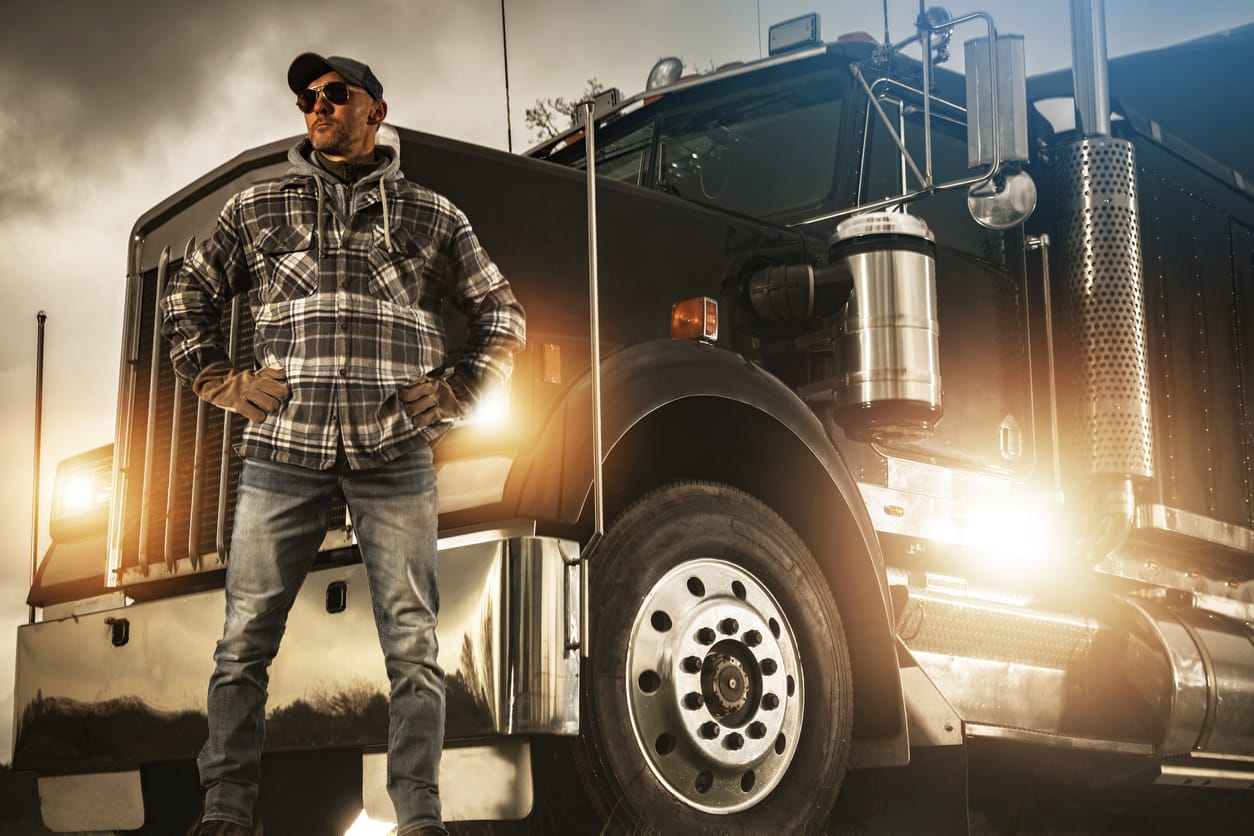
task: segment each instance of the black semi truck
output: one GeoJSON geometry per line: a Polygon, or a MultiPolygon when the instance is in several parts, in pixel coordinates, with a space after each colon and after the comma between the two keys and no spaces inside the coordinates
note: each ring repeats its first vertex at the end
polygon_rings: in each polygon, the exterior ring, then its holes
{"type": "MultiPolygon", "coordinates": [[[[641,95],[587,103],[580,125],[520,156],[397,128],[405,174],[447,195],[466,212],[528,312],[529,344],[507,389],[438,445],[442,607],[439,637],[449,699],[441,791],[449,820],[529,820],[541,832],[574,829],[551,811],[581,809],[590,832],[822,833],[845,778],[973,752],[1048,779],[1254,791],[1254,186],[1235,161],[1201,153],[1153,111],[1153,96],[1120,100],[1119,71],[1107,75],[1100,9],[1077,2],[1075,72],[1025,80],[1022,38],[999,35],[990,17],[928,10],[907,42],[883,45],[863,35],[822,42],[816,15],[771,29],[771,56],[686,79],[664,60],[641,95]],[[941,66],[954,33],[970,32],[963,76],[941,66]]],[[[56,831],[160,829],[173,775],[186,775],[205,734],[205,688],[221,623],[223,567],[229,559],[240,419],[206,407],[174,379],[157,327],[160,290],[235,190],[285,169],[286,140],[240,154],[143,215],[131,236],[115,442],[60,464],[50,546],[28,599],[43,617],[18,631],[14,767],[37,771],[46,824],[56,831]]],[[[319,763],[319,791],[283,811],[277,778],[261,803],[270,833],[302,832],[301,809],[336,788],[374,821],[393,815],[383,788],[387,687],[350,516],[339,506],[270,674],[269,768],[319,763]]],[[[255,364],[248,308],[239,298],[222,323],[239,368],[255,364]]],[[[1245,29],[1209,45],[1228,56],[1251,40],[1245,29]]]]}

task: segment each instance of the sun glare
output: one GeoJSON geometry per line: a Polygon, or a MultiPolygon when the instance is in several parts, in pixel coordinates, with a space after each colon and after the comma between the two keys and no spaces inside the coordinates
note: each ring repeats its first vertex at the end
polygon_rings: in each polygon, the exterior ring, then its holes
{"type": "Polygon", "coordinates": [[[395,832],[395,826],[389,823],[380,822],[370,819],[363,808],[361,813],[351,826],[344,836],[385,836],[395,832]]]}

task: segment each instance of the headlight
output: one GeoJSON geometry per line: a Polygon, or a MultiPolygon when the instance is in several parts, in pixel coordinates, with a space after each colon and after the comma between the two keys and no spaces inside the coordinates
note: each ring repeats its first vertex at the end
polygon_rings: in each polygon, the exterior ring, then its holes
{"type": "Polygon", "coordinates": [[[113,445],[107,445],[59,462],[54,488],[49,532],[55,542],[76,539],[91,531],[107,527],[109,506],[112,498],[112,471],[113,445]]]}
{"type": "Polygon", "coordinates": [[[504,390],[494,390],[484,394],[474,411],[469,420],[474,424],[486,427],[493,427],[499,425],[509,416],[510,408],[509,393],[504,390]]]}

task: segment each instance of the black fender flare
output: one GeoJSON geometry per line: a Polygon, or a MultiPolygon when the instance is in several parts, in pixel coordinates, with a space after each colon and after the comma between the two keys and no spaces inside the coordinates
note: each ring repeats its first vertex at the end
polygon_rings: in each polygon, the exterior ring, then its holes
{"type": "MultiPolygon", "coordinates": [[[[736,353],[717,346],[687,341],[657,340],[632,345],[602,359],[602,428],[607,517],[652,485],[633,484],[629,489],[616,491],[616,482],[632,482],[627,472],[647,466],[669,478],[718,478],[720,473],[739,472],[740,486],[773,505],[761,489],[768,482],[792,484],[779,490],[800,490],[805,499],[774,508],[805,538],[843,610],[855,668],[855,716],[853,766],[902,764],[908,760],[903,697],[896,659],[892,607],[880,543],[852,472],[827,435],[819,419],[793,391],[775,377],[736,353]],[[787,448],[792,470],[781,474],[774,457],[731,470],[730,465],[706,458],[681,464],[687,446],[719,443],[706,438],[712,434],[736,447],[713,459],[744,460],[745,446],[769,434],[776,451],[787,448]],[[814,507],[808,524],[795,506],[820,504],[837,496],[844,510],[814,507]],[[848,554],[854,539],[863,558],[848,554]],[[796,467],[811,470],[808,479],[796,467]],[[715,473],[694,472],[709,466],[715,473]]],[[[592,492],[592,419],[590,374],[575,382],[539,434],[528,464],[511,474],[522,517],[553,520],[590,531],[592,492]]]]}

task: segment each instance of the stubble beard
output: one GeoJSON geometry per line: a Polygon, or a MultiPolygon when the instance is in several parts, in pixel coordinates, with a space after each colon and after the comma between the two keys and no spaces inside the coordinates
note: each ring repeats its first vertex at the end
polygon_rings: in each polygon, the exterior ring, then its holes
{"type": "Polygon", "coordinates": [[[328,121],[330,131],[324,130],[317,132],[311,131],[310,137],[312,146],[321,153],[336,156],[346,156],[352,152],[352,142],[346,125],[337,121],[328,121]]]}

